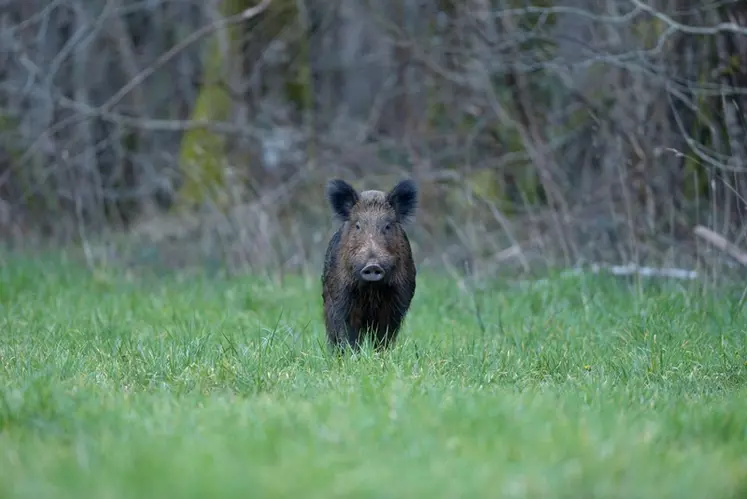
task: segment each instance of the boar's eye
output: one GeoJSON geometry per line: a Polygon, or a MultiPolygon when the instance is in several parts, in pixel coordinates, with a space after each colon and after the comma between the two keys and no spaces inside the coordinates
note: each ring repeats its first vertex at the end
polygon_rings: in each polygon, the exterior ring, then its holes
{"type": "Polygon", "coordinates": [[[361,228],[360,223],[356,222],[355,227],[355,228],[357,231],[361,230],[361,228]]]}
{"type": "Polygon", "coordinates": [[[391,225],[390,223],[386,223],[384,227],[384,231],[386,232],[390,230],[391,229],[391,225]]]}

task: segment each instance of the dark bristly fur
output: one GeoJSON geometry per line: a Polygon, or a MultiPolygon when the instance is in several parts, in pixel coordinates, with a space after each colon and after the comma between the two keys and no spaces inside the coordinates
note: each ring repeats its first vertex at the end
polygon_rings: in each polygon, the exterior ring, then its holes
{"type": "Polygon", "coordinates": [[[396,339],[415,292],[416,284],[416,270],[408,238],[403,226],[414,217],[417,200],[417,187],[412,180],[403,180],[387,193],[379,191],[356,192],[354,188],[343,180],[335,179],[327,184],[326,197],[336,218],[341,224],[330,240],[326,253],[322,277],[323,297],[326,331],[329,344],[335,347],[349,346],[357,349],[367,333],[372,335],[376,349],[389,348],[396,339]],[[360,278],[363,267],[372,264],[378,266],[386,272],[383,279],[373,282],[360,278]]]}

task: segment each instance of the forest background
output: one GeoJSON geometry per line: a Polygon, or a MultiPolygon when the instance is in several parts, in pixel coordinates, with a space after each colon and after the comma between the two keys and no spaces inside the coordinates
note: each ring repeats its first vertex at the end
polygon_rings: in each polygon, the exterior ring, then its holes
{"type": "Polygon", "coordinates": [[[4,0],[0,24],[0,237],[20,247],[75,245],[92,267],[109,262],[162,266],[205,265],[274,273],[302,270],[318,273],[326,239],[333,228],[322,189],[329,177],[344,177],[360,188],[386,189],[403,176],[413,176],[421,188],[420,212],[410,231],[419,265],[487,275],[597,262],[690,268],[734,268],[736,247],[744,243],[747,141],[747,3],[739,1],[639,0],[468,0],[457,2],[272,0],[254,4],[246,0],[177,1],[159,0],[4,0]],[[699,225],[735,244],[718,249],[697,236],[699,225]]]}

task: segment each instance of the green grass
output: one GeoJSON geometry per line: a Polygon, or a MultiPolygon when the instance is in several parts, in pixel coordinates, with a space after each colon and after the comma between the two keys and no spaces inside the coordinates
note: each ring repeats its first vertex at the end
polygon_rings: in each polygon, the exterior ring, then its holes
{"type": "Polygon", "coordinates": [[[229,280],[195,275],[154,278],[95,277],[70,264],[15,258],[0,269],[0,497],[34,498],[249,497],[335,498],[344,497],[710,498],[747,498],[747,376],[745,340],[746,313],[738,302],[739,291],[706,294],[675,283],[636,289],[613,279],[583,277],[558,279],[523,290],[500,285],[478,293],[479,318],[472,298],[459,292],[449,279],[423,274],[400,342],[392,352],[335,358],[324,349],[318,279],[290,279],[282,287],[248,276],[229,280]]]}

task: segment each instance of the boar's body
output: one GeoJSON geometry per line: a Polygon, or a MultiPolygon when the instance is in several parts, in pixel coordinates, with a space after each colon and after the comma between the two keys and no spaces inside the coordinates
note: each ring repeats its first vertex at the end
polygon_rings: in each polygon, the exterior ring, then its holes
{"type": "Polygon", "coordinates": [[[394,342],[409,308],[416,286],[416,270],[409,241],[403,226],[415,212],[417,190],[414,183],[409,180],[402,181],[389,192],[369,191],[358,193],[348,184],[341,180],[332,180],[327,187],[327,197],[335,215],[342,222],[328,244],[322,276],[322,291],[327,339],[332,346],[358,348],[368,332],[372,334],[376,348],[387,348],[394,342]]]}

